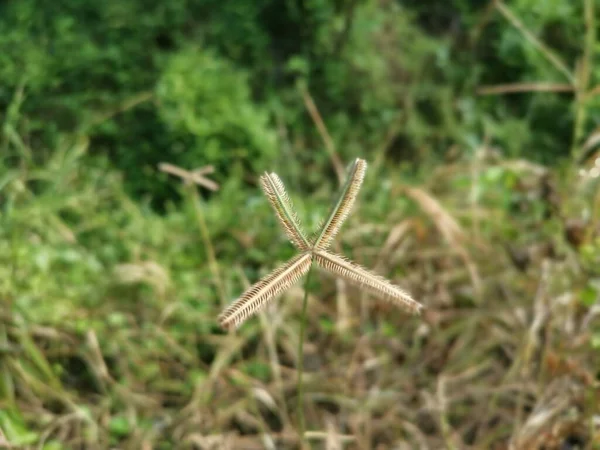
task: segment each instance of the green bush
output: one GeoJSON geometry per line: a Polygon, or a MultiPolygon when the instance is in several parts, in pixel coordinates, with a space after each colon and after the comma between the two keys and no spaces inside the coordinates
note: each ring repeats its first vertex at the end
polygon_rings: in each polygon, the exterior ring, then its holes
{"type": "Polygon", "coordinates": [[[251,93],[246,74],[233,66],[227,61],[216,56],[211,52],[198,49],[187,49],[176,54],[169,62],[157,86],[157,96],[161,118],[173,134],[193,136],[191,143],[186,149],[180,147],[181,155],[177,159],[179,164],[188,167],[194,167],[204,164],[213,164],[223,171],[233,162],[243,161],[251,169],[255,171],[264,166],[264,160],[272,159],[275,151],[276,136],[269,126],[268,112],[252,102],[251,93]]]}
{"type": "MultiPolygon", "coordinates": [[[[35,157],[43,161],[57,147],[62,133],[75,131],[90,136],[92,153],[108,155],[113,165],[125,173],[125,187],[138,198],[149,198],[158,206],[177,195],[156,173],[156,164],[164,160],[191,167],[211,163],[219,166],[221,180],[229,176],[223,169],[240,161],[247,174],[263,169],[265,161],[283,162],[291,156],[323,170],[329,165],[321,139],[306,111],[298,85],[307,87],[315,101],[343,160],[387,148],[388,156],[399,161],[442,154],[454,145],[470,148],[479,145],[483,137],[509,155],[528,155],[545,161],[570,153],[600,121],[599,96],[586,99],[585,114],[575,115],[573,94],[547,93],[477,96],[476,87],[503,83],[568,82],[566,75],[496,10],[463,0],[423,2],[362,0],[353,2],[315,0],[278,2],[274,0],[219,2],[212,0],[145,1],[85,3],[74,0],[55,2],[23,1],[3,3],[0,18],[0,112],[18,100],[18,113],[10,120],[16,135],[36,148],[35,157]]],[[[515,0],[505,3],[526,28],[552,50],[572,74],[584,53],[584,44],[593,45],[593,32],[586,35],[583,5],[565,0],[542,2],[515,0]]],[[[590,87],[600,78],[599,68],[591,58],[590,87]]],[[[14,153],[19,144],[11,137],[8,148],[14,153]]],[[[598,43],[590,50],[593,58],[598,53],[598,43]]]]}

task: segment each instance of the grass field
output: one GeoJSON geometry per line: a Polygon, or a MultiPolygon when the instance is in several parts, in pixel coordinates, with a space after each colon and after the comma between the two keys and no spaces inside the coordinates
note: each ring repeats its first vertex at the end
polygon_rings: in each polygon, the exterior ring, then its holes
{"type": "Polygon", "coordinates": [[[492,2],[485,8],[466,7],[460,0],[427,8],[414,2],[359,1],[333,7],[322,1],[296,16],[290,2],[281,11],[289,23],[275,23],[273,4],[234,2],[241,11],[211,2],[180,2],[142,7],[140,2],[83,7],[76,1],[64,10],[26,0],[0,8],[0,135],[0,448],[79,449],[430,449],[557,450],[600,449],[600,83],[597,11],[593,1],[492,2]],[[345,166],[359,156],[369,165],[354,209],[330,248],[402,287],[425,307],[417,317],[322,271],[315,271],[307,287],[301,280],[238,329],[229,332],[219,327],[218,314],[251,285],[296,254],[258,186],[263,171],[280,174],[307,230],[318,229],[343,181],[345,166]],[[303,367],[305,436],[299,440],[298,367],[303,367]],[[304,354],[298,353],[304,288],[309,289],[304,354]],[[307,50],[276,37],[286,32],[301,34],[307,50]],[[195,29],[202,29],[207,49],[197,46],[195,29]],[[95,15],[110,18],[109,33],[95,15]],[[266,51],[271,38],[281,53],[266,51]],[[38,23],[37,6],[49,22],[38,23]],[[205,24],[205,8],[216,11],[205,24]]]}

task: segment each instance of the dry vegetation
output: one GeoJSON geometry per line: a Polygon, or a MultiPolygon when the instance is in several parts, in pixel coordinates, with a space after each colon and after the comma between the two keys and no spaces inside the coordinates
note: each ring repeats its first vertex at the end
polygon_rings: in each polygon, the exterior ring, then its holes
{"type": "MultiPolygon", "coordinates": [[[[599,208],[598,179],[566,170],[562,175],[526,161],[498,159],[485,147],[474,156],[436,167],[425,182],[405,186],[398,175],[387,171],[366,180],[365,195],[377,201],[358,200],[359,213],[352,216],[336,247],[356,260],[402,284],[427,307],[421,317],[410,318],[386,303],[376,303],[342,279],[319,277],[310,287],[304,367],[307,438],[313,448],[378,449],[394,448],[555,449],[593,448],[599,439],[598,332],[597,251],[599,215],[583,222],[569,219],[579,208],[599,208]]],[[[191,294],[201,308],[180,297],[191,271],[177,265],[173,255],[194,243],[189,219],[195,217],[194,207],[182,215],[173,213],[165,230],[156,225],[157,218],[116,195],[114,180],[98,191],[68,190],[57,202],[84,205],[91,195],[102,197],[90,206],[104,210],[115,203],[128,210],[120,236],[138,246],[138,258],[98,274],[88,303],[72,307],[71,286],[61,285],[59,269],[47,274],[60,280],[53,290],[38,292],[35,286],[46,276],[36,269],[31,280],[18,255],[27,249],[17,246],[3,264],[14,274],[3,288],[24,289],[36,303],[53,298],[42,312],[3,309],[3,405],[15,405],[24,419],[4,412],[2,426],[22,426],[20,437],[45,448],[105,448],[118,442],[119,448],[293,448],[297,446],[296,367],[302,288],[292,288],[236,333],[222,334],[212,324],[221,304],[207,304],[202,289],[236,291],[246,277],[234,266],[205,271],[192,283],[191,294]],[[148,241],[140,232],[155,236],[148,241]]],[[[16,172],[6,188],[21,203],[21,214],[13,216],[13,236],[25,232],[32,244],[71,249],[76,265],[86,265],[85,230],[66,227],[57,215],[31,216],[39,208],[22,173],[16,172]]],[[[234,228],[238,249],[264,239],[240,226],[234,228]]],[[[77,183],[75,172],[66,172],[69,183],[77,183]]],[[[265,243],[278,231],[270,224],[265,243]]],[[[224,247],[210,234],[217,253],[224,247]]]]}
{"type": "MultiPolygon", "coordinates": [[[[600,82],[597,7],[593,0],[464,2],[363,0],[344,2],[238,2],[117,0],[45,2],[21,0],[0,7],[0,449],[190,449],[457,450],[600,450],[600,82]],[[346,202],[328,216],[326,208],[343,179],[343,165],[359,156],[370,162],[359,197],[353,184],[346,185],[346,202]],[[401,286],[424,306],[421,316],[411,316],[354,285],[356,280],[417,306],[390,285],[401,286]],[[272,285],[265,276],[288,261],[299,266],[283,283],[272,285]],[[305,444],[299,441],[298,374],[304,379],[305,444]],[[314,260],[340,277],[315,271],[306,288],[293,284],[314,260]],[[390,281],[369,274],[332,254],[344,256],[390,281]],[[306,329],[301,327],[304,293],[308,292],[306,329]],[[309,237],[301,231],[298,217],[318,234],[309,237]]],[[[356,170],[350,179],[362,180],[365,170],[356,170]]]]}

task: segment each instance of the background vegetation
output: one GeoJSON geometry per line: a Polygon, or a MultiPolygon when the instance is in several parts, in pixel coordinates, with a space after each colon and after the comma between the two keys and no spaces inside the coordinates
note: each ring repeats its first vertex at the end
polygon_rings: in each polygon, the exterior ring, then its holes
{"type": "Polygon", "coordinates": [[[446,448],[599,448],[600,280],[600,51],[598,5],[592,0],[431,1],[397,0],[118,1],[103,2],[10,0],[0,6],[0,444],[49,449],[86,448],[297,448],[294,382],[301,288],[290,292],[234,335],[217,328],[216,314],[249,284],[292,254],[256,184],[263,170],[275,170],[286,182],[309,228],[324,215],[345,164],[360,155],[370,163],[359,206],[338,240],[338,250],[402,285],[428,307],[423,318],[409,318],[335,280],[321,276],[311,287],[309,332],[305,355],[307,420],[314,449],[446,448]],[[190,170],[212,164],[218,191],[183,186],[180,180],[157,169],[162,161],[190,170]]]}

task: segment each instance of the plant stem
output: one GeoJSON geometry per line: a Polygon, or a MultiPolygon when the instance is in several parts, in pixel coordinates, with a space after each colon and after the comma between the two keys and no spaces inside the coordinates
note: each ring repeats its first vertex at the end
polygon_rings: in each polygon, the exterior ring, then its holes
{"type": "Polygon", "coordinates": [[[298,408],[299,430],[301,449],[303,446],[305,428],[305,423],[303,399],[303,383],[302,379],[303,371],[303,364],[304,360],[303,355],[303,350],[306,322],[306,317],[307,309],[309,284],[313,267],[313,263],[311,263],[304,286],[304,296],[302,310],[299,341],[298,356],[298,379],[297,383],[298,399],[298,408]]]}
{"type": "Polygon", "coordinates": [[[190,184],[188,188],[196,217],[198,223],[202,238],[208,258],[209,268],[211,272],[221,301],[221,305],[225,305],[227,301],[224,288],[220,274],[219,266],[217,261],[208,230],[201,204],[201,198],[195,186],[190,184]]]}

